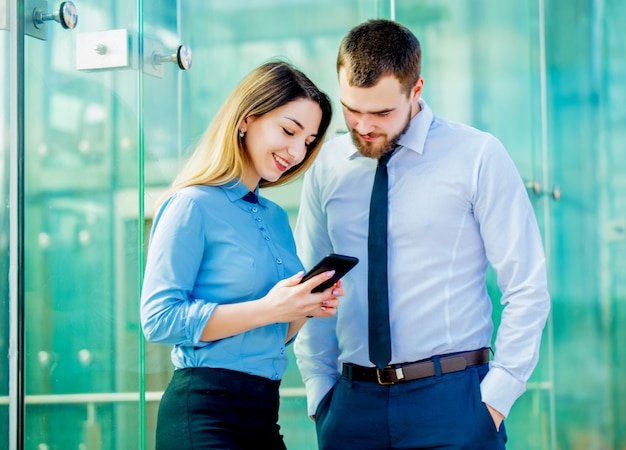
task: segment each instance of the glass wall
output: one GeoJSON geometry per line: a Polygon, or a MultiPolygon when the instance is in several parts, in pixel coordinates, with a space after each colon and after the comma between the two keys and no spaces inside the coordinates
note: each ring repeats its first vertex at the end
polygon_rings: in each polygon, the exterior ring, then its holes
{"type": "Polygon", "coordinates": [[[623,141],[626,130],[626,92],[624,82],[626,71],[626,45],[623,34],[626,5],[618,0],[599,2],[587,1],[574,4],[561,0],[548,3],[545,20],[553,25],[546,34],[546,42],[550,144],[550,178],[560,187],[561,199],[553,214],[552,272],[554,344],[556,426],[557,440],[564,448],[623,448],[626,444],[626,402],[624,333],[626,290],[626,154],[623,141]]]}
{"type": "MultiPolygon", "coordinates": [[[[548,226],[554,199],[544,194],[543,189],[549,164],[545,139],[547,128],[546,122],[543,41],[543,12],[538,2],[518,2],[514,4],[493,0],[461,2],[453,1],[421,1],[418,9],[412,1],[397,1],[396,19],[408,25],[419,37],[423,47],[423,76],[425,80],[424,97],[436,114],[466,123],[490,132],[501,140],[513,158],[528,188],[529,195],[534,204],[546,247],[551,246],[551,230],[548,226]]],[[[544,334],[540,361],[529,382],[527,391],[514,406],[507,420],[507,432],[510,440],[509,448],[551,448],[554,444],[551,425],[554,420],[552,360],[552,324],[549,320],[544,334]]],[[[502,308],[498,302],[500,295],[494,274],[490,272],[488,281],[490,293],[494,301],[494,320],[497,324],[502,308]]]]}
{"type": "MultiPolygon", "coordinates": [[[[36,0],[0,0],[0,198],[6,207],[0,209],[0,355],[0,392],[0,448],[12,449],[19,433],[26,449],[153,449],[157,404],[172,372],[168,347],[143,342],[138,309],[144,257],[154,201],[165,188],[227,94],[250,69],[273,57],[289,60],[304,71],[333,98],[336,114],[329,134],[344,133],[334,63],[339,40],[352,25],[371,17],[395,18],[410,27],[423,43],[424,98],[437,114],[482,128],[501,139],[517,164],[539,218],[548,257],[553,310],[544,338],[539,365],[507,421],[510,449],[626,449],[626,354],[621,345],[626,336],[620,325],[626,321],[626,158],[622,142],[626,136],[626,43],[621,34],[626,5],[618,0],[504,2],[497,0],[229,0],[145,1],[77,0],[78,27],[66,30],[53,20],[33,27],[32,9],[54,10],[61,4],[36,0]],[[184,71],[169,61],[181,44],[193,53],[191,69],[184,71]],[[24,365],[23,399],[9,382],[21,357],[24,365]],[[23,353],[9,355],[10,336],[19,328],[24,330],[23,353]],[[9,278],[9,268],[23,241],[24,258],[9,278]],[[24,192],[17,204],[9,201],[11,191],[23,182],[24,192]],[[10,23],[23,10],[24,30],[10,23]],[[24,163],[24,174],[15,179],[20,154],[24,163]],[[23,110],[23,131],[12,114],[23,110]],[[23,314],[9,307],[13,297],[23,314]],[[14,227],[20,217],[22,240],[14,227]],[[22,412],[26,421],[15,429],[22,412]]],[[[293,358],[281,386],[281,426],[289,449],[316,449],[314,425],[306,416],[304,389],[293,358]]],[[[263,192],[283,205],[294,221],[298,210],[299,181],[263,192]]],[[[489,281],[497,318],[499,294],[492,276],[489,281]]]]}
{"type": "Polygon", "coordinates": [[[9,25],[9,19],[8,8],[0,2],[0,201],[3,206],[0,210],[0,353],[3,357],[0,357],[0,448],[9,448],[9,410],[8,406],[9,390],[9,358],[8,353],[10,337],[9,318],[9,306],[10,302],[9,285],[9,237],[10,226],[9,201],[10,139],[9,135],[10,123],[10,62],[13,55],[10,51],[10,44],[8,31],[9,25]]]}
{"type": "MultiPolygon", "coordinates": [[[[137,235],[118,228],[119,212],[116,208],[120,191],[130,186],[138,193],[139,175],[136,169],[139,152],[138,79],[136,50],[128,55],[127,63],[110,70],[100,68],[97,57],[107,58],[119,51],[111,37],[96,34],[109,30],[126,29],[130,39],[137,40],[137,3],[111,1],[77,3],[78,25],[74,30],[65,29],[54,21],[46,22],[47,35],[35,37],[27,34],[24,39],[24,109],[26,113],[24,141],[25,178],[24,215],[24,245],[25,367],[25,448],[139,448],[140,332],[126,316],[136,317],[137,288],[132,292],[123,291],[123,277],[135,275],[133,284],[137,283],[137,268],[131,264],[141,252],[137,235]],[[119,267],[118,261],[128,261],[129,267],[119,267]],[[132,343],[127,340],[128,332],[134,333],[132,343]],[[77,44],[89,41],[88,48],[77,44]],[[97,63],[85,66],[89,59],[97,63]],[[103,46],[99,54],[96,45],[103,46]]],[[[126,214],[135,214],[140,201],[127,204],[126,214]]],[[[58,4],[47,3],[48,13],[60,8],[58,4]]]]}
{"type": "MultiPolygon", "coordinates": [[[[377,15],[384,6],[371,1],[270,1],[252,2],[241,0],[232,2],[192,0],[179,4],[177,20],[163,14],[165,6],[146,5],[144,15],[145,37],[163,42],[170,40],[188,45],[193,50],[193,66],[188,72],[180,72],[174,67],[166,67],[164,79],[144,76],[144,84],[145,176],[146,191],[145,211],[146,223],[144,229],[148,234],[153,202],[172,178],[194,140],[199,137],[225,98],[244,75],[261,63],[274,58],[290,61],[306,73],[336,101],[335,111],[339,111],[336,77],[333,67],[339,42],[345,31],[358,22],[377,15]],[[168,97],[163,92],[178,92],[168,97]]],[[[281,424],[288,448],[312,449],[317,447],[313,423],[307,418],[303,384],[293,358],[281,385],[281,424]]],[[[167,346],[146,343],[146,386],[148,398],[158,398],[169,380],[172,370],[167,346]]],[[[277,201],[288,210],[291,219],[295,222],[299,198],[299,181],[284,186],[268,190],[263,194],[277,201]]],[[[147,426],[148,445],[154,435],[157,401],[148,403],[147,426]]],[[[331,136],[343,130],[343,119],[337,114],[330,131],[331,136]]]]}

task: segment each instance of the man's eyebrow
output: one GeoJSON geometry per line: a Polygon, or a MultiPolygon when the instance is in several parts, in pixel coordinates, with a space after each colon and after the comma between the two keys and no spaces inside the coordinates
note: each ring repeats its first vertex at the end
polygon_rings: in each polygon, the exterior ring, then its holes
{"type": "Polygon", "coordinates": [[[390,112],[394,110],[396,109],[394,108],[388,108],[376,111],[364,111],[366,112],[356,110],[352,108],[347,105],[342,101],[341,102],[342,106],[351,112],[359,113],[364,114],[381,114],[390,112]]]}

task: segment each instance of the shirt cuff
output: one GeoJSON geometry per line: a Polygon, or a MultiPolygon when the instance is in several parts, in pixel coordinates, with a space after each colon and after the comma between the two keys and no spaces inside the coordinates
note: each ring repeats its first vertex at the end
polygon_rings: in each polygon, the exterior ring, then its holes
{"type": "Polygon", "coordinates": [[[481,383],[480,387],[481,391],[482,401],[495,409],[506,417],[508,416],[511,408],[515,401],[525,392],[526,388],[525,383],[524,384],[504,370],[498,367],[491,367],[489,371],[481,383]]]}
{"type": "Polygon", "coordinates": [[[197,301],[192,302],[187,313],[185,321],[185,328],[189,344],[199,347],[208,345],[210,343],[201,341],[201,338],[207,323],[213,314],[214,310],[219,305],[216,303],[208,303],[196,300],[197,301]]]}

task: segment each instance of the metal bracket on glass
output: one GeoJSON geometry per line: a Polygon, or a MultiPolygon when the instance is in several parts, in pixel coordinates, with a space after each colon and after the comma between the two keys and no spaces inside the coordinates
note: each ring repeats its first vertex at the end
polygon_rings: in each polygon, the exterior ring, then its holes
{"type": "Polygon", "coordinates": [[[99,32],[77,33],[76,42],[76,70],[91,70],[117,68],[124,68],[129,66],[129,41],[127,29],[118,29],[99,32]]]}
{"type": "Polygon", "coordinates": [[[163,56],[157,54],[153,55],[153,65],[159,65],[166,62],[175,62],[181,70],[187,70],[191,68],[192,64],[192,53],[189,47],[184,45],[180,45],[175,53],[168,56],[163,56]]]}
{"type": "Polygon", "coordinates": [[[541,184],[538,179],[533,179],[525,182],[526,188],[533,192],[537,196],[545,196],[550,195],[555,201],[559,201],[561,198],[561,190],[560,185],[556,184],[553,187],[551,192],[543,191],[541,184]]]}
{"type": "Polygon", "coordinates": [[[76,28],[78,21],[78,16],[77,9],[74,3],[70,1],[66,1],[62,2],[57,10],[51,13],[47,13],[48,9],[47,1],[41,0],[27,0],[25,7],[24,18],[24,32],[25,34],[41,40],[47,40],[48,34],[47,21],[56,21],[65,29],[72,29],[76,28]]]}
{"type": "Polygon", "coordinates": [[[189,70],[192,65],[192,53],[190,47],[181,44],[173,54],[166,55],[163,46],[160,42],[145,38],[144,41],[144,73],[159,78],[164,78],[164,63],[173,62],[182,70],[189,70]]]}
{"type": "Polygon", "coordinates": [[[525,184],[527,189],[531,190],[534,194],[538,196],[542,193],[541,189],[541,185],[538,179],[533,179],[532,180],[528,180],[525,184]]]}

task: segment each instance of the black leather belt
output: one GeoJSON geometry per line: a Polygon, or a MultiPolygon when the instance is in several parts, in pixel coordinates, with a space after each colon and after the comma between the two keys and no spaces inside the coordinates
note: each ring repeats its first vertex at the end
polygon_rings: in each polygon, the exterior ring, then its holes
{"type": "MultiPolygon", "coordinates": [[[[415,380],[435,376],[436,373],[433,358],[411,363],[407,363],[389,366],[382,370],[375,367],[365,367],[349,363],[344,363],[342,371],[343,375],[351,378],[356,381],[364,381],[375,382],[382,385],[386,385],[415,380]]],[[[489,347],[477,350],[459,353],[447,356],[445,355],[439,357],[441,373],[445,374],[464,370],[469,366],[488,363],[490,350],[489,347]]]]}

